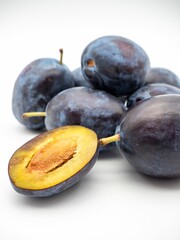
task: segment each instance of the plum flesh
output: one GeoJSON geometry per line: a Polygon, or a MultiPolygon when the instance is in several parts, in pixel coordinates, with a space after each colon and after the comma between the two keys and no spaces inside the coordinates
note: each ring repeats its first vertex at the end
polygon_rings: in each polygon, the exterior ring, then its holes
{"type": "Polygon", "coordinates": [[[95,88],[109,92],[117,97],[130,94],[145,84],[145,78],[150,68],[150,61],[148,56],[146,52],[138,44],[134,42],[129,39],[119,36],[104,36],[94,40],[87,45],[84,50],[81,57],[81,63],[82,71],[86,80],[95,88]]]}
{"type": "Polygon", "coordinates": [[[14,189],[19,193],[36,197],[47,197],[58,193],[70,187],[76,183],[91,170],[95,163],[99,153],[98,148],[98,142],[97,135],[92,130],[79,126],[64,126],[66,127],[59,128],[40,134],[26,143],[15,152],[10,159],[8,169],[10,180],[14,189]]]}
{"type": "Polygon", "coordinates": [[[120,125],[116,128],[116,133],[120,135],[120,141],[116,142],[118,148],[123,156],[140,172],[147,175],[155,177],[167,178],[180,177],[180,95],[172,94],[164,95],[152,97],[152,98],[139,103],[129,110],[126,114],[120,125]]]}
{"type": "Polygon", "coordinates": [[[19,75],[15,83],[12,96],[12,110],[15,117],[21,124],[25,125],[28,129],[40,130],[44,128],[45,126],[43,117],[31,118],[24,120],[22,116],[23,112],[37,112],[35,111],[41,112],[45,111],[45,108],[50,99],[58,93],[63,90],[74,86],[73,77],[71,72],[66,65],[60,63],[58,60],[49,58],[42,58],[34,61],[28,64],[22,71],[19,75]]]}

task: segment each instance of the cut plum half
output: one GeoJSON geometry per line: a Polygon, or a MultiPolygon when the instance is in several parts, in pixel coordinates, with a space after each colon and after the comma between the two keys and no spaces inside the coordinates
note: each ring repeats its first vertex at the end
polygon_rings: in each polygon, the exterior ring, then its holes
{"type": "Polygon", "coordinates": [[[98,157],[98,139],[95,132],[87,128],[81,126],[77,126],[66,126],[54,129],[40,134],[35,137],[16,150],[10,159],[8,169],[10,180],[15,190],[20,193],[27,195],[38,197],[44,197],[56,194],[68,188],[76,183],[85,175],[89,172],[94,165],[98,157]]]}

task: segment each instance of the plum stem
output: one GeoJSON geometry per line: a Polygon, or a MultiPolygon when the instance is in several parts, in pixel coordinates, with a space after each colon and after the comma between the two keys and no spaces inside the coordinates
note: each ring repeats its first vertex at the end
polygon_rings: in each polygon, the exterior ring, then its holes
{"type": "Polygon", "coordinates": [[[109,144],[113,142],[120,141],[120,136],[121,135],[117,134],[109,137],[99,139],[99,144],[101,145],[105,145],[109,144]]]}
{"type": "Polygon", "coordinates": [[[62,66],[63,62],[63,49],[61,49],[63,48],[59,49],[60,55],[60,63],[62,66]]]}
{"type": "Polygon", "coordinates": [[[22,114],[23,119],[24,118],[37,117],[46,117],[46,112],[26,112],[22,114]]]}

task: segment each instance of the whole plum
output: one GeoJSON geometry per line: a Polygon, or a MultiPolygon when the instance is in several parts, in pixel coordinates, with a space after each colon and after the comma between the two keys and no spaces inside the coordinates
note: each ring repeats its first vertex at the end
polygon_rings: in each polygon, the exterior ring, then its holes
{"type": "Polygon", "coordinates": [[[91,84],[86,81],[82,72],[82,71],[81,67],[74,69],[72,72],[74,79],[75,86],[82,86],[91,87],[91,84]]]}
{"type": "Polygon", "coordinates": [[[40,130],[45,127],[44,122],[44,118],[42,117],[24,119],[21,115],[25,112],[41,112],[45,111],[45,108],[50,99],[58,93],[63,90],[74,86],[73,76],[71,72],[66,65],[62,63],[62,48],[61,51],[61,57],[60,61],[50,58],[42,58],[35,60],[27,65],[22,71],[19,75],[15,83],[12,96],[12,110],[15,117],[21,124],[25,125],[28,129],[40,130]]]}
{"type": "Polygon", "coordinates": [[[154,83],[164,83],[172,85],[180,88],[180,79],[175,73],[168,69],[160,67],[155,67],[157,68],[151,68],[149,72],[146,77],[146,82],[147,84],[154,83]]]}
{"type": "MultiPolygon", "coordinates": [[[[106,137],[112,135],[115,131],[116,126],[120,123],[122,115],[126,112],[123,104],[114,96],[104,91],[97,90],[86,87],[81,86],[68,89],[61,92],[52,98],[47,105],[45,112],[46,112],[45,123],[46,129],[49,130],[59,127],[69,125],[78,125],[86,127],[92,130],[97,134],[98,138],[106,137]]],[[[28,117],[29,113],[24,113],[23,117],[28,117]]],[[[115,144],[106,147],[109,148],[113,145],[115,146],[115,144]]],[[[34,114],[30,114],[31,118],[34,114]]],[[[36,112],[36,117],[38,114],[36,112]]]]}
{"type": "Polygon", "coordinates": [[[129,95],[139,88],[145,84],[145,79],[147,74],[150,69],[150,61],[148,56],[144,49],[136,43],[129,39],[119,36],[104,36],[94,40],[87,45],[82,53],[81,60],[81,65],[83,74],[86,79],[93,87],[97,89],[104,90],[118,97],[125,95],[129,95]]]}
{"type": "Polygon", "coordinates": [[[171,178],[180,177],[180,95],[172,94],[156,96],[138,104],[126,112],[125,116],[116,130],[116,134],[119,135],[120,140],[116,142],[118,148],[123,156],[140,172],[150,176],[164,178],[171,178]]]}
{"type": "Polygon", "coordinates": [[[148,84],[140,88],[133,93],[128,99],[126,103],[127,108],[129,108],[133,106],[138,102],[145,100],[152,97],[153,96],[168,94],[180,94],[180,88],[167,84],[159,83],[156,83],[152,84],[148,84]]]}

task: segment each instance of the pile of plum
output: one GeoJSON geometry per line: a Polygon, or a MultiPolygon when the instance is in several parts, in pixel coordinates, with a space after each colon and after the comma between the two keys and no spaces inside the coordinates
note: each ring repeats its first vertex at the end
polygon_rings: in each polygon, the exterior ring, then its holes
{"type": "Polygon", "coordinates": [[[82,53],[80,67],[71,72],[63,62],[63,50],[60,48],[60,60],[49,58],[40,58],[27,65],[22,71],[15,82],[12,99],[12,108],[15,118],[28,129],[43,131],[19,148],[12,156],[9,162],[8,170],[11,183],[17,192],[32,196],[43,197],[52,195],[61,192],[79,181],[94,165],[100,152],[109,150],[117,147],[123,157],[129,161],[139,172],[150,176],[164,178],[180,177],[180,80],[178,76],[167,68],[152,68],[147,54],[141,46],[129,39],[119,36],[104,36],[94,40],[87,45],[82,53]]]}

